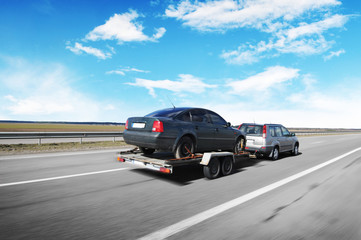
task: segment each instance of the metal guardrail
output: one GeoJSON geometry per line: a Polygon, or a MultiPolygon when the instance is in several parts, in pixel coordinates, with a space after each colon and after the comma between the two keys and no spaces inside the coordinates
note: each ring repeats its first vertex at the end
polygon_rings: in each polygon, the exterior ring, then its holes
{"type": "Polygon", "coordinates": [[[332,131],[324,132],[320,132],[314,131],[316,132],[293,132],[297,135],[295,136],[299,136],[316,135],[327,135],[344,134],[357,133],[361,133],[361,131],[332,131]]]}
{"type": "Polygon", "coordinates": [[[115,137],[121,137],[123,136],[123,132],[0,132],[0,139],[37,139],[39,140],[38,144],[41,145],[41,139],[56,138],[79,138],[81,144],[83,138],[88,138],[109,137],[113,137],[113,141],[115,141],[115,137]]]}
{"type": "MultiPolygon", "coordinates": [[[[88,138],[109,137],[113,137],[114,142],[116,137],[122,137],[124,132],[0,132],[0,140],[3,139],[38,139],[38,144],[41,145],[41,139],[58,138],[79,138],[81,144],[83,138],[88,138]]],[[[296,132],[296,136],[319,135],[343,134],[348,133],[361,133],[360,131],[340,131],[320,132],[314,131],[316,132],[296,132]]]]}

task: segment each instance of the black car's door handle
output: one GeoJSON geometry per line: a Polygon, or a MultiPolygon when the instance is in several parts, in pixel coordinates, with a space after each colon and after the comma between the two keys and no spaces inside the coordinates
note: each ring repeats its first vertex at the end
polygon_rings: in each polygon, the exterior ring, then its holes
{"type": "Polygon", "coordinates": [[[215,131],[218,132],[220,130],[217,128],[215,128],[215,131]]]}
{"type": "Polygon", "coordinates": [[[195,126],[195,129],[198,130],[198,126],[195,126]]]}

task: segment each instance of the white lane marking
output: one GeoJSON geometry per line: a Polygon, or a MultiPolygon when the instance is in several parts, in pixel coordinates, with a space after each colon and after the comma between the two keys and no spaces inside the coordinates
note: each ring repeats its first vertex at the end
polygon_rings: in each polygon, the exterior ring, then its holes
{"type": "Polygon", "coordinates": [[[0,187],[4,187],[9,186],[19,185],[33,183],[49,181],[57,180],[62,179],[77,177],[91,175],[106,173],[119,171],[126,170],[129,168],[116,168],[118,169],[113,169],[100,171],[77,174],[55,177],[39,179],[24,181],[8,183],[0,184],[0,187]]]}
{"type": "Polygon", "coordinates": [[[312,144],[320,144],[325,142],[323,141],[320,141],[311,143],[312,144]]]}
{"type": "Polygon", "coordinates": [[[109,153],[113,152],[115,153],[121,151],[127,150],[129,149],[130,150],[132,148],[121,148],[119,149],[103,150],[89,151],[69,152],[62,153],[64,152],[56,153],[45,153],[35,154],[21,155],[1,156],[0,157],[0,161],[13,160],[28,159],[33,158],[52,157],[80,155],[94,154],[103,153],[109,153]]]}
{"type": "Polygon", "coordinates": [[[361,150],[361,147],[360,147],[323,163],[296,174],[274,183],[259,189],[237,198],[195,215],[189,218],[164,228],[145,236],[140,238],[140,240],[157,240],[164,239],[182,231],[210,218],[215,216],[232,208],[240,205],[257,197],[273,190],[293,181],[311,173],[335,162],[351,154],[361,150]]]}

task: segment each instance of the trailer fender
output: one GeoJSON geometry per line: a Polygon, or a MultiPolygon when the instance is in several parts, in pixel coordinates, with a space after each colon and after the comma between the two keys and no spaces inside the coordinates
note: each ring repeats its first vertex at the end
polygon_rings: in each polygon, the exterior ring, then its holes
{"type": "Polygon", "coordinates": [[[233,159],[234,154],[230,152],[207,152],[205,153],[204,153],[201,161],[200,164],[203,165],[207,166],[212,158],[217,157],[222,157],[231,156],[234,162],[234,157],[233,159]]]}

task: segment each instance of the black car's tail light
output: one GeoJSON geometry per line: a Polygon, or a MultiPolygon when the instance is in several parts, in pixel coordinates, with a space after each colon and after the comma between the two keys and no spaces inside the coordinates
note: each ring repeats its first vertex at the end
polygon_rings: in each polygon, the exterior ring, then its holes
{"type": "Polygon", "coordinates": [[[154,121],[153,123],[152,132],[162,132],[164,131],[163,126],[163,122],[159,121],[154,121]]]}

